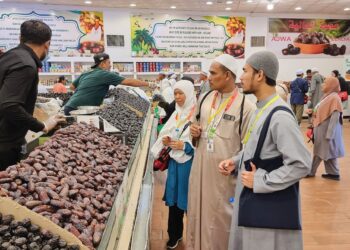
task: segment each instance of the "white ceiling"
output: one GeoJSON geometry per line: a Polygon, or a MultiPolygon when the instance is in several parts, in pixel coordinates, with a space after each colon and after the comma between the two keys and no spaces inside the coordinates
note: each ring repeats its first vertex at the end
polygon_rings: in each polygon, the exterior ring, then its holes
{"type": "Polygon", "coordinates": [[[322,14],[349,15],[350,19],[350,11],[344,11],[344,8],[350,8],[350,0],[252,0],[251,4],[244,0],[233,0],[231,4],[227,4],[225,0],[210,0],[214,3],[210,6],[205,3],[209,0],[91,0],[92,4],[88,5],[83,2],[86,0],[3,0],[2,3],[22,3],[59,5],[70,6],[68,5],[81,6],[87,6],[103,8],[132,8],[129,6],[132,2],[137,6],[133,8],[141,9],[158,10],[156,9],[166,10],[170,10],[170,6],[174,5],[178,11],[220,12],[235,13],[239,12],[246,13],[287,13],[292,14],[296,13],[305,14],[322,14]],[[267,10],[267,3],[270,1],[274,2],[274,8],[271,12],[267,10]],[[298,11],[294,9],[301,6],[302,10],[298,11]],[[228,6],[232,10],[225,10],[228,6]]]}

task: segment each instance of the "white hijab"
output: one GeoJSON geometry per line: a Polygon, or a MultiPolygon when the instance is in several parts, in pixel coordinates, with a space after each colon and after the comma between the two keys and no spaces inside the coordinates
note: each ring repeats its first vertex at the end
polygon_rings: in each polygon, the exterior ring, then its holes
{"type": "MultiPolygon", "coordinates": [[[[173,137],[177,125],[176,116],[178,116],[178,120],[186,119],[191,112],[193,108],[196,103],[196,101],[193,84],[189,81],[185,80],[179,80],[174,86],[174,90],[179,89],[185,94],[186,98],[184,105],[181,107],[176,103],[176,108],[174,112],[164,126],[161,131],[156,142],[152,147],[151,152],[155,158],[158,158],[160,152],[164,146],[162,142],[162,138],[166,136],[173,137]]],[[[185,154],[184,150],[176,150],[172,149],[170,153],[170,157],[179,163],[184,163],[191,159],[191,156],[185,154]]],[[[185,142],[188,142],[192,146],[190,138],[190,131],[189,126],[182,134],[179,139],[185,142]]],[[[186,121],[178,128],[181,133],[188,120],[186,121]]]]}

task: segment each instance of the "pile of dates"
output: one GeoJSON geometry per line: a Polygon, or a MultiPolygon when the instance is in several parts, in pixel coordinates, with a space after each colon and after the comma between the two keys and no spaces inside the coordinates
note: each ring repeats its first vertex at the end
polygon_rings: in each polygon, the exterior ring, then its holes
{"type": "Polygon", "coordinates": [[[346,47],[347,46],[343,45],[339,47],[335,44],[330,45],[330,43],[324,50],[324,54],[330,55],[333,56],[344,55],[346,51],[346,47]]]}
{"type": "Polygon", "coordinates": [[[20,221],[15,220],[12,215],[4,215],[0,213],[0,249],[9,250],[18,250],[22,249],[35,250],[51,250],[55,249],[60,250],[78,250],[80,249],[79,245],[68,245],[66,241],[62,239],[57,235],[54,234],[47,230],[43,229],[36,225],[31,223],[31,219],[24,219],[20,221]]]}
{"type": "Polygon", "coordinates": [[[112,104],[107,106],[98,112],[97,114],[110,123],[115,127],[121,131],[126,135],[127,144],[134,146],[141,131],[145,118],[147,112],[149,108],[149,103],[145,100],[141,98],[128,93],[127,91],[120,89],[114,89],[110,94],[114,96],[114,100],[112,104]],[[123,104],[126,104],[143,113],[142,117],[141,117],[123,104]]]}
{"type": "Polygon", "coordinates": [[[150,105],[149,102],[140,97],[131,94],[124,90],[119,88],[116,88],[108,92],[109,97],[110,96],[114,96],[115,100],[119,100],[119,101],[129,105],[130,106],[145,114],[148,110],[150,105]]]}
{"type": "Polygon", "coordinates": [[[330,43],[330,41],[323,32],[314,32],[306,33],[308,32],[304,32],[300,34],[299,34],[297,38],[296,37],[295,42],[299,43],[308,44],[326,44],[330,43]]]}
{"type": "Polygon", "coordinates": [[[295,55],[300,54],[300,48],[298,47],[294,47],[292,44],[288,44],[288,47],[282,50],[282,54],[285,55],[295,55]]]}
{"type": "Polygon", "coordinates": [[[239,57],[243,56],[244,52],[245,52],[245,48],[241,45],[237,44],[227,44],[229,45],[225,45],[223,49],[225,54],[228,54],[233,56],[234,57],[239,57]]]}
{"type": "Polygon", "coordinates": [[[58,98],[63,101],[63,107],[66,104],[73,94],[72,92],[67,92],[69,93],[40,93],[37,95],[43,97],[48,98],[52,98],[56,99],[58,98]]]}
{"type": "Polygon", "coordinates": [[[121,144],[117,137],[108,135],[94,127],[80,122],[59,130],[43,145],[38,147],[29,154],[28,158],[13,166],[8,167],[6,171],[0,172],[0,186],[5,194],[33,211],[46,217],[61,227],[66,229],[80,239],[82,243],[91,249],[98,246],[108,217],[112,208],[114,200],[120,186],[131,155],[131,150],[128,146],[121,144]]]}

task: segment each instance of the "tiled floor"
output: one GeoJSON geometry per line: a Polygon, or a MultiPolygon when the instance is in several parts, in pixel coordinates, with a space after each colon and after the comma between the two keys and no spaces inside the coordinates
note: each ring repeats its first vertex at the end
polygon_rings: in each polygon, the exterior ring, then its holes
{"type": "MultiPolygon", "coordinates": [[[[319,176],[325,171],[323,165],[320,166],[316,178],[302,179],[301,184],[302,210],[303,222],[304,250],[350,250],[350,155],[348,154],[339,161],[341,168],[341,181],[338,182],[324,179],[319,176]]],[[[151,239],[151,250],[161,250],[166,249],[166,241],[168,240],[167,229],[167,223],[168,209],[162,200],[166,173],[155,173],[155,179],[154,198],[153,209],[151,239]]],[[[350,124],[347,118],[344,123],[344,128],[343,135],[346,152],[350,152],[350,124]]],[[[183,242],[175,249],[181,250],[185,249],[183,242]]],[[[306,126],[306,122],[302,122],[302,130],[305,131],[306,126]]],[[[307,144],[310,149],[312,149],[312,144],[307,144]]]]}

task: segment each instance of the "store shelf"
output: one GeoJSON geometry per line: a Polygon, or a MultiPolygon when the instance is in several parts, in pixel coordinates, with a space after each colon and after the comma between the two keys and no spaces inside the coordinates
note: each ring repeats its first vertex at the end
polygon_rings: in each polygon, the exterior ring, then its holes
{"type": "Polygon", "coordinates": [[[188,75],[198,75],[202,72],[184,72],[181,74],[188,75]]]}
{"type": "Polygon", "coordinates": [[[134,72],[119,72],[120,75],[133,75],[136,73],[134,72]]]}
{"type": "Polygon", "coordinates": [[[161,72],[138,72],[135,74],[140,75],[157,75],[161,72]]]}
{"type": "Polygon", "coordinates": [[[72,75],[72,73],[68,72],[39,72],[39,76],[55,76],[68,75],[72,75]]]}

